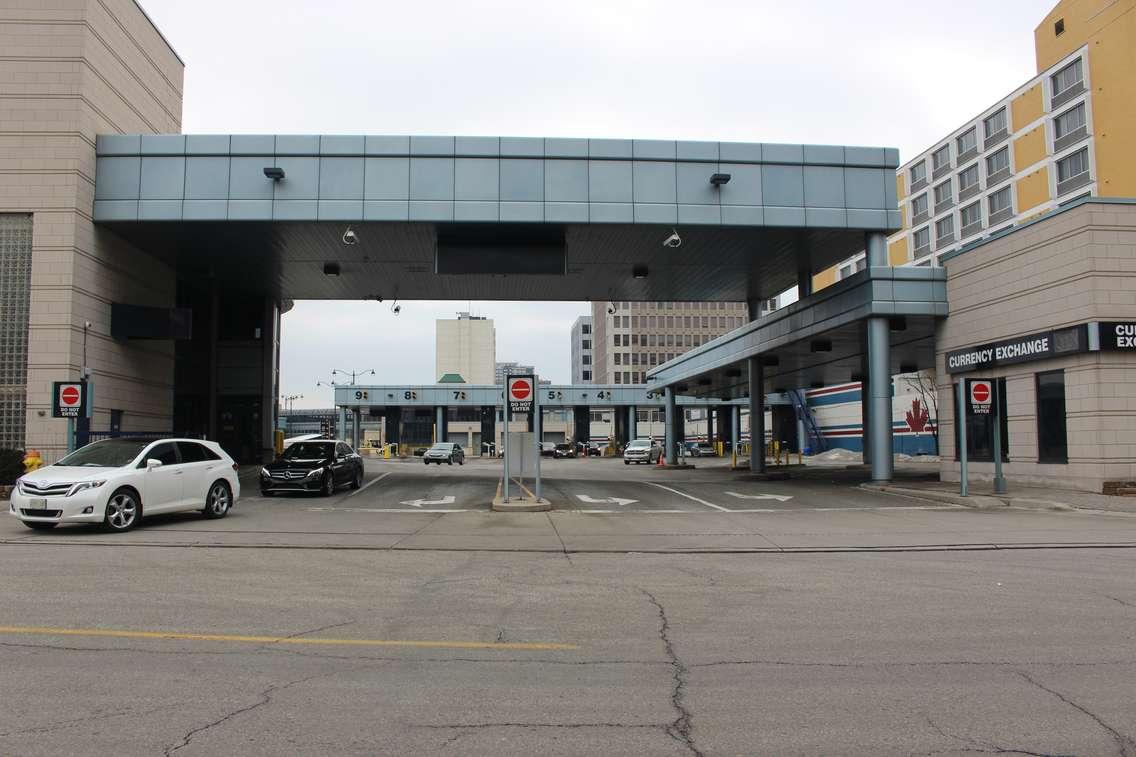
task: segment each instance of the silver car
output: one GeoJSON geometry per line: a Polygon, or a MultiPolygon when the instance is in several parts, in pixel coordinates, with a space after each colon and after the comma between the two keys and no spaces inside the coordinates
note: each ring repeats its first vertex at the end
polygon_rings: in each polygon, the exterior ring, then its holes
{"type": "Polygon", "coordinates": [[[423,454],[424,464],[436,463],[440,465],[444,462],[452,466],[456,461],[458,465],[464,465],[464,451],[460,444],[454,443],[436,443],[423,454]]]}
{"type": "Polygon", "coordinates": [[[625,465],[629,465],[633,462],[650,464],[657,463],[662,453],[662,448],[658,443],[651,439],[638,439],[630,442],[624,450],[624,461],[625,465]]]}

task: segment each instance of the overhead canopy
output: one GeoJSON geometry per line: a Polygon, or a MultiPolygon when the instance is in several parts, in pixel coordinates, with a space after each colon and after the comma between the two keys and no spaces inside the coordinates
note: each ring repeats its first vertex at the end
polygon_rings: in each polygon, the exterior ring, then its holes
{"type": "Polygon", "coordinates": [[[896,150],[882,148],[669,141],[510,138],[223,135],[108,135],[99,137],[94,214],[98,224],[174,264],[183,275],[210,274],[250,291],[289,298],[344,299],[368,298],[518,300],[745,300],[769,297],[794,285],[802,270],[819,271],[863,249],[865,232],[899,229],[895,192],[896,150]],[[676,229],[682,245],[663,245],[676,229]]]}

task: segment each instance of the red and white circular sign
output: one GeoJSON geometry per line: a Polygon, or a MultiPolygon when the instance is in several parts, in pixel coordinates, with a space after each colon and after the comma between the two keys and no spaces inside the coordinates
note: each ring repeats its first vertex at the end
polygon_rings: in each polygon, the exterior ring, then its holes
{"type": "Polygon", "coordinates": [[[513,378],[509,380],[508,392],[510,400],[521,401],[527,400],[532,395],[532,384],[530,380],[526,378],[513,378]]]}
{"type": "Polygon", "coordinates": [[[983,381],[976,381],[971,384],[971,399],[973,404],[985,404],[991,401],[992,392],[990,383],[983,381]]]}
{"type": "Polygon", "coordinates": [[[61,387],[60,394],[60,406],[65,408],[76,407],[80,406],[81,402],[81,393],[79,388],[73,385],[61,387]]]}

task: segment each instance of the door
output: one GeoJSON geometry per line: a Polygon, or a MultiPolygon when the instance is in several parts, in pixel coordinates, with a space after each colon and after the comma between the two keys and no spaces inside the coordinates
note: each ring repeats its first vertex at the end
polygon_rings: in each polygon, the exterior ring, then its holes
{"type": "Polygon", "coordinates": [[[353,479],[354,473],[354,469],[352,463],[352,450],[346,443],[337,443],[335,446],[335,458],[332,465],[333,477],[336,484],[341,485],[348,483],[353,479]]]}
{"type": "Polygon", "coordinates": [[[143,499],[143,506],[145,514],[152,514],[176,509],[181,505],[184,471],[181,466],[174,442],[164,442],[156,445],[147,453],[140,465],[144,472],[143,499]],[[153,469],[147,469],[147,461],[151,459],[158,460],[163,464],[153,469]]]}
{"type": "Polygon", "coordinates": [[[217,455],[202,445],[192,442],[177,442],[183,472],[182,479],[182,507],[186,508],[199,509],[204,506],[209,486],[220,476],[219,469],[225,465],[217,455]]]}

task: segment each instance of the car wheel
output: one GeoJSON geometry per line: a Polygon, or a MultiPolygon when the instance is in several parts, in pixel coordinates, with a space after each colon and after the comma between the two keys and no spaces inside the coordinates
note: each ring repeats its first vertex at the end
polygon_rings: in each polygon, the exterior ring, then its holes
{"type": "Polygon", "coordinates": [[[322,485],[321,494],[326,497],[334,496],[335,488],[334,477],[332,471],[328,470],[325,474],[322,485]]]}
{"type": "Polygon", "coordinates": [[[624,460],[625,465],[630,465],[630,461],[626,460],[624,460]]]}
{"type": "Polygon", "coordinates": [[[128,531],[135,526],[141,514],[141,505],[136,494],[129,490],[122,489],[115,492],[108,502],[103,521],[104,527],[111,531],[118,532],[128,531]]]}
{"type": "Polygon", "coordinates": [[[429,465],[429,460],[424,460],[424,465],[429,465]]]}
{"type": "Polygon", "coordinates": [[[452,457],[448,460],[448,464],[451,466],[452,466],[454,462],[453,457],[452,457]]]}
{"type": "Polygon", "coordinates": [[[202,512],[205,518],[217,519],[225,517],[230,511],[232,504],[232,495],[228,485],[223,481],[217,481],[211,486],[207,495],[205,506],[202,512]]]}
{"type": "Polygon", "coordinates": [[[465,465],[464,464],[464,458],[459,458],[458,462],[459,466],[465,465]]]}
{"type": "Polygon", "coordinates": [[[350,487],[354,490],[358,490],[362,487],[363,475],[362,470],[358,470],[355,474],[350,487]]]}
{"type": "Polygon", "coordinates": [[[271,497],[275,494],[273,492],[269,490],[263,490],[263,488],[260,492],[261,496],[266,498],[271,497]]]}
{"type": "Polygon", "coordinates": [[[50,522],[38,522],[22,521],[23,525],[33,530],[42,531],[47,531],[52,529],[58,524],[50,522]]]}

